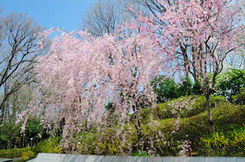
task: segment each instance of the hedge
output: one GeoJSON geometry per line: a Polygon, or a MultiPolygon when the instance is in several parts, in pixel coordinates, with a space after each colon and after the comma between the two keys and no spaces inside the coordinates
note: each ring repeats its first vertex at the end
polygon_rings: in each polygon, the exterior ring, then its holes
{"type": "Polygon", "coordinates": [[[18,158],[22,156],[25,152],[31,151],[31,148],[29,147],[25,148],[20,148],[12,149],[0,150],[0,158],[9,158],[13,159],[14,158],[18,158]]]}

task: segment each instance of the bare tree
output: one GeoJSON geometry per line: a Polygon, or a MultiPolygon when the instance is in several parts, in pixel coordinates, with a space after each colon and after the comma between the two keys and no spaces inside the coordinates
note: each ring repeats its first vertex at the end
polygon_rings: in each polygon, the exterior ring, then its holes
{"type": "MultiPolygon", "coordinates": [[[[31,101],[33,96],[35,93],[35,83],[26,83],[19,88],[18,91],[13,92],[10,96],[5,103],[5,107],[8,107],[5,109],[3,122],[6,123],[13,123],[18,119],[18,115],[23,111],[24,111],[31,101]]],[[[9,92],[9,90],[12,90],[5,87],[5,91],[9,92]]],[[[4,92],[1,96],[2,97],[6,96],[5,95],[4,92]]]]}
{"type": "Polygon", "coordinates": [[[28,83],[32,81],[34,75],[33,70],[34,65],[36,56],[37,56],[35,51],[37,46],[37,34],[41,31],[41,27],[25,14],[20,14],[12,13],[7,16],[2,18],[2,22],[1,26],[3,31],[1,37],[2,38],[0,52],[1,52],[0,59],[0,83],[1,91],[3,92],[2,97],[0,103],[0,123],[4,122],[3,121],[7,106],[7,102],[11,95],[19,90],[23,85],[28,83]]]}
{"type": "Polygon", "coordinates": [[[119,24],[121,24],[125,18],[124,15],[123,5],[123,1],[119,0],[97,0],[93,6],[88,10],[85,16],[82,20],[82,29],[87,29],[89,33],[94,36],[101,36],[105,34],[106,33],[112,34],[113,33],[117,30],[119,24]]]}
{"type": "MultiPolygon", "coordinates": [[[[225,65],[224,68],[227,69],[240,69],[245,70],[245,37],[245,32],[243,31],[242,30],[239,34],[238,43],[240,46],[241,47],[237,50],[236,50],[235,54],[228,56],[225,61],[225,65]]],[[[238,5],[241,11],[241,19],[245,20],[245,1],[243,0],[235,0],[234,2],[237,7],[238,5]]],[[[244,23],[244,21],[241,22],[244,23]]]]}

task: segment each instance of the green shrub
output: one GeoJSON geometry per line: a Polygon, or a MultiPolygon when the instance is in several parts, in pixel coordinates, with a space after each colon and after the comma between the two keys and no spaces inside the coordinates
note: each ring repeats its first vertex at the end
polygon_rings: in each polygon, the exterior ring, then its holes
{"type": "MultiPolygon", "coordinates": [[[[150,107],[148,108],[146,108],[139,111],[140,116],[141,120],[142,125],[143,124],[146,124],[150,122],[152,116],[155,120],[159,119],[159,111],[158,107],[154,108],[150,107]]],[[[133,115],[131,115],[131,120],[129,121],[134,122],[133,117],[133,115]]]]}
{"type": "MultiPolygon", "coordinates": [[[[206,101],[205,97],[201,96],[184,96],[186,97],[181,97],[177,99],[172,100],[161,104],[159,104],[155,107],[151,107],[146,109],[141,110],[140,112],[143,124],[147,124],[150,120],[150,115],[153,115],[153,119],[157,120],[158,119],[164,119],[175,118],[179,116],[183,118],[190,117],[201,113],[205,111],[206,109],[206,101]],[[174,105],[178,104],[176,103],[185,103],[185,105],[190,107],[193,109],[183,109],[177,113],[173,114],[174,105]],[[193,101],[191,100],[194,100],[194,104],[190,103],[193,101]],[[185,101],[186,102],[188,103],[186,105],[185,101]]],[[[212,96],[211,99],[211,103],[212,107],[219,106],[217,105],[222,105],[223,103],[227,103],[226,98],[221,96],[212,96]]]]}
{"type": "Polygon", "coordinates": [[[36,155],[34,152],[30,151],[26,151],[25,153],[24,151],[21,157],[21,159],[23,159],[25,161],[29,160],[35,157],[36,155]]]}
{"type": "Polygon", "coordinates": [[[47,136],[45,132],[42,132],[43,128],[41,124],[40,126],[40,121],[39,119],[31,118],[27,121],[25,129],[25,138],[29,140],[32,138],[34,139],[34,142],[38,142],[40,139],[39,133],[40,134],[42,134],[42,137],[45,137],[45,135],[47,136]]]}
{"type": "Polygon", "coordinates": [[[228,103],[223,103],[214,108],[213,109],[211,113],[212,113],[214,124],[219,127],[224,126],[222,125],[227,125],[235,123],[239,124],[243,124],[245,121],[244,122],[245,116],[245,105],[236,105],[228,103]]]}
{"type": "Polygon", "coordinates": [[[165,78],[165,76],[159,76],[155,78],[154,78],[152,82],[151,83],[152,86],[156,95],[157,95],[157,99],[158,103],[161,103],[166,101],[170,99],[178,98],[179,97],[178,90],[178,86],[174,81],[173,79],[169,78],[165,78]]]}
{"type": "MultiPolygon", "coordinates": [[[[245,106],[235,105],[233,105],[228,103],[224,103],[221,105],[216,106],[218,107],[213,108],[211,112],[213,119],[215,130],[219,130],[221,128],[225,125],[233,124],[238,124],[242,125],[244,123],[245,115],[245,106]]],[[[179,137],[183,137],[186,135],[190,136],[188,138],[195,143],[197,142],[199,137],[200,137],[208,132],[209,132],[209,124],[207,120],[208,118],[207,110],[205,112],[195,116],[189,118],[183,119],[180,120],[180,130],[175,134],[179,134],[179,137]]]]}
{"type": "Polygon", "coordinates": [[[132,156],[144,156],[142,157],[150,156],[145,152],[140,153],[136,152],[138,153],[133,153],[132,156]]]}
{"type": "MultiPolygon", "coordinates": [[[[209,130],[208,116],[207,111],[202,113],[191,117],[185,118],[181,118],[179,122],[179,127],[178,125],[179,130],[174,133],[173,132],[176,125],[176,119],[169,119],[153,121],[157,124],[152,124],[152,122],[146,124],[142,127],[143,129],[145,140],[153,139],[158,142],[156,142],[156,148],[161,149],[159,148],[164,148],[165,150],[159,152],[160,155],[176,155],[178,152],[178,143],[175,142],[180,141],[185,139],[192,141],[192,146],[195,150],[199,147],[201,147],[198,142],[202,136],[206,135],[209,130]],[[166,147],[166,141],[170,141],[173,143],[170,143],[171,147],[166,147]],[[161,132],[165,135],[159,136],[159,132],[161,132]]],[[[212,109],[212,113],[215,130],[219,130],[221,128],[225,125],[228,125],[233,123],[240,125],[244,124],[245,114],[245,106],[238,105],[234,105],[229,103],[223,103],[212,109]]]]}
{"type": "Polygon", "coordinates": [[[81,147],[80,145],[79,148],[79,149],[82,154],[95,154],[95,150],[94,152],[96,146],[95,145],[96,140],[99,136],[100,135],[96,133],[86,132],[84,134],[83,132],[80,136],[81,147]]]}
{"type": "Polygon", "coordinates": [[[195,82],[194,82],[192,86],[192,95],[202,95],[203,93],[199,85],[195,82]]]}
{"type": "Polygon", "coordinates": [[[12,123],[7,123],[3,124],[0,128],[0,149],[9,149],[14,147],[15,144],[16,146],[20,147],[21,140],[20,139],[21,135],[20,132],[21,128],[20,130],[21,125],[20,124],[16,125],[12,123]]]}
{"type": "Polygon", "coordinates": [[[183,96],[187,96],[195,94],[193,92],[193,85],[192,81],[188,78],[182,78],[181,81],[182,82],[178,84],[178,95],[179,97],[183,96]]]}
{"type": "Polygon", "coordinates": [[[245,88],[242,88],[241,91],[242,92],[236,95],[232,96],[232,99],[235,104],[245,105],[245,88]]]}
{"type": "MultiPolygon", "coordinates": [[[[184,96],[186,97],[181,97],[177,99],[172,100],[161,104],[158,104],[156,107],[144,109],[140,111],[141,116],[144,124],[148,123],[150,119],[150,115],[152,114],[153,115],[153,119],[164,119],[175,118],[179,116],[179,115],[182,117],[189,117],[197,114],[206,110],[206,102],[204,97],[200,96],[184,96]],[[173,111],[175,103],[176,105],[178,102],[180,103],[188,101],[189,98],[192,100],[193,99],[195,99],[195,103],[191,106],[192,108],[192,109],[188,110],[183,109],[183,110],[179,112],[174,114],[173,111]]],[[[189,101],[190,106],[191,105],[190,102],[192,101],[189,101]]]]}
{"type": "Polygon", "coordinates": [[[212,95],[210,99],[211,103],[211,106],[214,107],[219,106],[217,105],[222,104],[226,102],[227,102],[226,98],[222,96],[216,96],[212,95]]]}
{"type": "Polygon", "coordinates": [[[23,156],[24,153],[32,150],[31,149],[30,147],[26,148],[20,148],[12,149],[0,150],[0,158],[9,158],[13,159],[14,158],[18,158],[22,156],[23,156]]]}
{"type": "Polygon", "coordinates": [[[200,87],[197,83],[192,83],[192,81],[188,78],[183,78],[181,79],[181,83],[176,83],[174,80],[174,79],[161,75],[154,78],[151,82],[151,84],[155,93],[157,96],[157,102],[160,103],[166,102],[169,100],[178,98],[182,96],[195,95],[199,95],[203,94],[200,87]]]}
{"type": "Polygon", "coordinates": [[[33,150],[36,153],[58,153],[64,148],[60,147],[59,146],[59,142],[60,144],[61,137],[56,137],[54,138],[46,139],[36,145],[35,146],[33,150]]]}
{"type": "MultiPolygon", "coordinates": [[[[208,135],[209,129],[208,116],[207,111],[191,116],[192,117],[181,118],[179,122],[179,126],[176,125],[177,118],[173,118],[161,120],[156,118],[157,113],[156,109],[149,108],[151,109],[144,109],[141,115],[149,118],[148,121],[141,125],[143,146],[140,151],[136,145],[139,141],[137,132],[132,122],[124,125],[124,127],[118,126],[94,130],[89,132],[84,132],[79,135],[80,144],[76,148],[83,154],[112,155],[139,155],[138,152],[146,152],[150,155],[149,151],[153,151],[157,154],[163,156],[175,156],[179,155],[180,147],[184,140],[190,140],[192,143],[192,147],[193,151],[199,151],[199,148],[203,148],[200,144],[200,138],[208,135]],[[147,115],[152,110],[153,116],[152,118],[147,115]],[[180,129],[175,131],[174,127],[178,127],[180,129]]],[[[213,108],[211,113],[212,113],[215,131],[232,130],[244,124],[245,112],[245,106],[241,105],[236,105],[224,102],[224,98],[214,97],[213,100],[221,103],[217,103],[217,107],[213,108]],[[224,126],[231,125],[231,123],[233,127],[228,128],[224,126]]],[[[46,140],[44,149],[39,149],[39,152],[56,152],[49,148],[55,147],[58,148],[58,140],[54,146],[48,143],[54,143],[54,142],[46,140]]],[[[203,97],[197,97],[195,105],[197,108],[205,104],[203,97]]]]}
{"type": "Polygon", "coordinates": [[[6,135],[2,134],[0,136],[0,143],[1,149],[4,149],[4,146],[8,146],[8,139],[6,135]]]}
{"type": "Polygon", "coordinates": [[[232,69],[225,72],[224,72],[217,76],[216,80],[216,84],[215,89],[217,95],[220,95],[226,97],[231,103],[232,101],[232,96],[239,94],[241,92],[241,88],[245,87],[245,71],[243,70],[236,69],[232,69]]]}
{"type": "Polygon", "coordinates": [[[200,138],[200,146],[200,151],[203,155],[208,156],[245,156],[245,127],[241,127],[243,128],[232,130],[234,131],[219,132],[215,132],[210,136],[200,138]]]}
{"type": "Polygon", "coordinates": [[[120,127],[114,127],[108,128],[99,132],[90,133],[88,132],[84,133],[80,135],[80,140],[81,144],[79,147],[80,152],[83,154],[90,154],[111,155],[128,155],[131,153],[131,149],[134,147],[137,141],[137,136],[135,128],[131,125],[125,125],[120,131],[120,127]],[[116,135],[118,131],[122,132],[117,135],[116,135]]]}
{"type": "Polygon", "coordinates": [[[20,133],[21,131],[21,129],[22,123],[14,124],[16,123],[4,123],[0,128],[0,149],[8,149],[16,147],[23,147],[30,146],[31,144],[33,145],[39,142],[41,139],[38,134],[42,134],[42,139],[44,139],[48,137],[48,135],[44,132],[42,131],[43,129],[41,125],[40,126],[40,121],[36,119],[31,119],[27,121],[25,131],[25,136],[22,136],[24,135],[20,133]],[[33,138],[33,140],[31,143],[30,139],[33,138]]]}
{"type": "Polygon", "coordinates": [[[175,140],[172,134],[173,129],[171,128],[174,126],[175,122],[173,119],[164,119],[166,120],[151,121],[151,122],[147,124],[142,126],[143,136],[144,146],[144,150],[149,151],[147,150],[152,150],[157,154],[161,156],[177,156],[180,150],[179,147],[180,143],[175,140]]]}

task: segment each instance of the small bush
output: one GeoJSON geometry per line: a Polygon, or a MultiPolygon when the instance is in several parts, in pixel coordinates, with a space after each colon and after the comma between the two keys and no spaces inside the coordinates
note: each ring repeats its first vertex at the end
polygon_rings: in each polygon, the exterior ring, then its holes
{"type": "Polygon", "coordinates": [[[40,121],[37,119],[29,119],[26,124],[25,132],[24,137],[21,133],[20,134],[21,130],[22,123],[14,124],[16,123],[5,123],[1,125],[0,130],[0,149],[7,149],[16,148],[14,147],[22,148],[27,146],[34,145],[42,140],[39,135],[41,134],[42,138],[42,139],[46,139],[49,136],[45,132],[40,124],[40,121]],[[31,142],[30,138],[31,139],[32,137],[33,141],[31,142]]]}
{"type": "Polygon", "coordinates": [[[64,148],[60,147],[59,146],[59,142],[60,144],[61,137],[56,137],[54,138],[46,139],[36,145],[33,150],[36,153],[58,153],[64,148]]]}
{"type": "Polygon", "coordinates": [[[149,122],[150,116],[151,113],[155,119],[164,119],[175,118],[179,116],[179,115],[182,117],[189,117],[200,113],[205,111],[206,109],[206,101],[204,97],[200,96],[184,96],[186,97],[181,97],[177,99],[173,100],[160,104],[153,108],[151,108],[145,109],[140,111],[142,119],[143,117],[143,122],[145,123],[149,122]],[[176,105],[178,103],[185,103],[183,102],[188,102],[187,104],[191,105],[191,108],[193,108],[188,110],[186,109],[182,109],[184,110],[177,112],[179,113],[173,113],[174,105],[176,105]],[[190,102],[193,100],[195,100],[194,104],[192,106],[190,102]],[[190,100],[190,101],[187,100],[191,99],[190,100]]]}
{"type": "Polygon", "coordinates": [[[212,95],[210,99],[211,103],[211,106],[214,107],[218,106],[220,104],[227,103],[227,101],[225,97],[221,96],[216,96],[212,95]]]}
{"type": "Polygon", "coordinates": [[[125,125],[121,130],[120,127],[115,127],[107,128],[106,130],[98,132],[90,133],[88,132],[81,134],[80,139],[81,145],[79,149],[82,154],[89,154],[110,155],[130,155],[131,152],[137,141],[137,136],[135,128],[131,125],[125,125]],[[117,133],[120,132],[122,133],[117,133]]]}
{"type": "Polygon", "coordinates": [[[234,131],[222,132],[214,132],[211,136],[203,137],[200,140],[200,145],[203,147],[200,147],[200,151],[203,155],[210,156],[245,156],[245,127],[241,127],[243,128],[232,130],[234,131]]]}
{"type": "Polygon", "coordinates": [[[144,156],[142,157],[150,156],[145,152],[140,153],[136,152],[138,153],[133,153],[132,156],[144,156]]]}
{"type": "Polygon", "coordinates": [[[157,154],[163,156],[177,156],[180,150],[179,147],[180,143],[175,140],[173,135],[172,134],[173,129],[172,129],[175,123],[176,122],[172,119],[164,119],[166,120],[151,121],[151,122],[147,124],[142,126],[143,136],[144,146],[144,150],[147,151],[154,152],[154,154],[157,154]]]}
{"type": "Polygon", "coordinates": [[[151,84],[153,88],[156,95],[157,95],[157,99],[158,103],[161,103],[166,101],[170,99],[178,98],[179,97],[177,84],[175,83],[173,79],[169,78],[167,78],[164,76],[159,76],[155,78],[154,78],[151,84]]]}
{"type": "Polygon", "coordinates": [[[18,158],[22,156],[23,156],[24,153],[32,150],[31,149],[30,147],[26,148],[20,148],[12,149],[0,150],[0,158],[9,158],[13,159],[14,158],[18,158]]]}
{"type": "Polygon", "coordinates": [[[233,102],[232,96],[239,94],[241,91],[241,89],[245,87],[245,71],[243,70],[236,69],[232,69],[225,72],[224,72],[217,76],[216,80],[216,84],[215,89],[217,95],[220,95],[225,97],[231,102],[233,102]]]}
{"type": "Polygon", "coordinates": [[[188,78],[182,78],[180,83],[176,83],[174,80],[174,79],[164,76],[157,76],[152,80],[151,84],[156,95],[157,95],[157,99],[158,103],[161,103],[166,102],[169,100],[178,98],[182,96],[194,95],[198,95],[202,94],[201,88],[199,87],[197,83],[192,83],[192,81],[188,78]]]}
{"type": "Polygon", "coordinates": [[[232,96],[232,99],[235,104],[245,105],[245,88],[242,88],[241,91],[242,92],[236,95],[232,96]]]}
{"type": "Polygon", "coordinates": [[[16,125],[12,123],[7,123],[3,124],[0,128],[0,149],[8,149],[12,148],[16,145],[18,147],[20,147],[21,143],[20,137],[21,137],[20,131],[21,129],[20,130],[21,125],[20,124],[16,125]]]}
{"type": "Polygon", "coordinates": [[[21,159],[23,159],[25,161],[29,160],[35,157],[37,155],[33,152],[31,151],[27,151],[23,153],[21,157],[21,159]]]}

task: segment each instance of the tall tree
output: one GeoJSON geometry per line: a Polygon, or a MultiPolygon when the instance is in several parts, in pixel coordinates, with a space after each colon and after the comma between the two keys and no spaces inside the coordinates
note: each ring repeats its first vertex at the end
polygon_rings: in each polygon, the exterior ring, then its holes
{"type": "Polygon", "coordinates": [[[82,22],[81,26],[83,30],[87,30],[91,35],[96,37],[101,36],[105,34],[117,34],[121,27],[124,23],[130,20],[131,21],[136,18],[137,18],[137,14],[128,9],[133,5],[134,5],[134,9],[142,13],[146,14],[145,11],[144,6],[140,5],[139,5],[130,0],[97,0],[87,11],[86,15],[82,18],[82,22]]]}
{"type": "Polygon", "coordinates": [[[82,20],[82,28],[88,30],[88,32],[94,36],[101,36],[105,34],[106,33],[111,34],[115,32],[118,28],[118,27],[122,22],[124,18],[123,17],[123,8],[122,1],[120,0],[97,0],[92,7],[88,10],[86,15],[82,20]]]}
{"type": "Polygon", "coordinates": [[[30,112],[37,115],[45,113],[41,120],[44,126],[54,133],[55,129],[59,127],[60,120],[64,118],[63,137],[63,143],[67,148],[69,143],[74,147],[74,136],[80,132],[83,125],[83,121],[87,120],[89,125],[96,124],[96,128],[106,126],[106,122],[102,120],[105,115],[106,110],[105,106],[108,101],[114,102],[115,110],[115,114],[120,117],[118,121],[121,124],[129,120],[130,113],[133,112],[135,124],[139,140],[141,140],[142,136],[139,111],[141,109],[140,104],[146,101],[154,101],[154,93],[150,86],[147,86],[150,81],[160,70],[160,63],[161,57],[158,53],[155,43],[150,41],[148,35],[138,35],[137,33],[125,34],[124,38],[119,40],[115,37],[111,35],[106,35],[102,37],[94,38],[90,37],[82,32],[77,32],[81,34],[81,38],[74,37],[72,33],[64,33],[57,39],[52,41],[51,50],[51,54],[41,57],[37,69],[41,83],[39,92],[32,102],[33,107],[24,113],[30,114],[30,112]],[[47,95],[42,95],[41,92],[44,88],[48,91],[47,95]]]}
{"type": "Polygon", "coordinates": [[[7,16],[2,18],[2,22],[1,27],[3,31],[1,38],[2,38],[0,52],[1,50],[0,63],[0,86],[4,93],[3,92],[2,98],[0,104],[0,113],[1,111],[0,119],[0,123],[3,121],[6,109],[6,102],[13,93],[17,91],[26,83],[30,82],[34,75],[33,70],[32,72],[35,61],[36,56],[35,50],[37,46],[37,34],[41,31],[41,27],[25,14],[20,14],[12,13],[7,16]]]}
{"type": "Polygon", "coordinates": [[[215,80],[218,74],[220,74],[224,66],[224,59],[243,44],[238,43],[240,39],[239,34],[244,29],[239,19],[241,11],[227,0],[204,0],[187,1],[183,0],[170,2],[166,0],[162,1],[159,0],[158,3],[165,7],[166,11],[163,13],[157,15],[158,19],[164,22],[163,26],[155,23],[148,17],[140,17],[139,20],[145,22],[146,25],[151,33],[161,32],[161,34],[155,34],[154,40],[158,43],[162,50],[172,61],[176,60],[175,67],[179,67],[184,64],[185,71],[191,74],[195,81],[201,88],[207,101],[207,107],[210,126],[210,131],[212,131],[212,119],[210,101],[210,96],[215,85],[215,80]],[[179,55],[182,56],[180,59],[179,55]]]}

